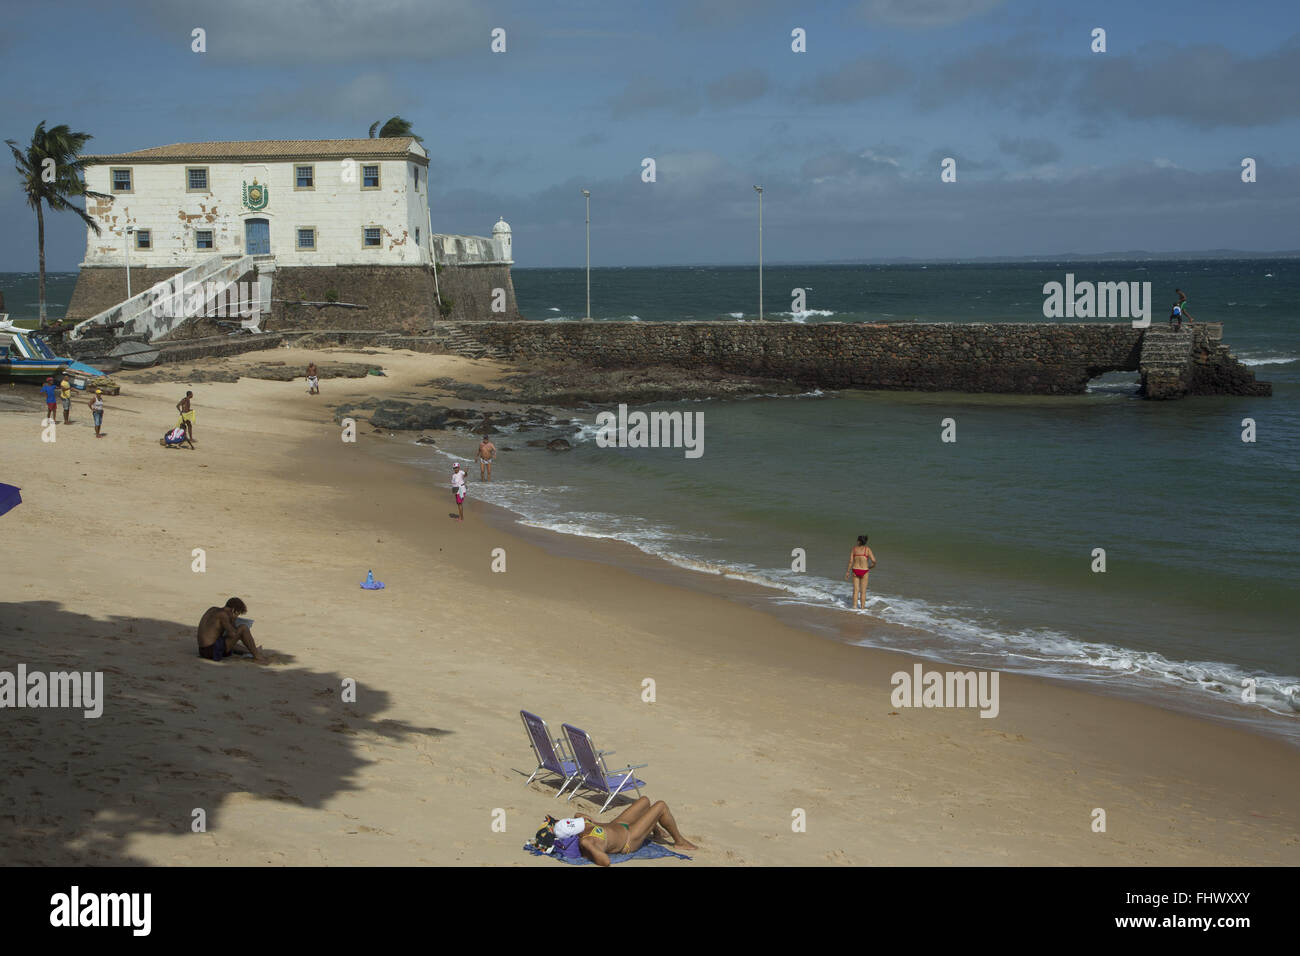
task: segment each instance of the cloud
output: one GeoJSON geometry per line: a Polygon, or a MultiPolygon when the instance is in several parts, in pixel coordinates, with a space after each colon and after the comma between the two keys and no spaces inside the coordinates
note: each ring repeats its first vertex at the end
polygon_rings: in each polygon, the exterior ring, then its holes
{"type": "Polygon", "coordinates": [[[423,60],[489,50],[491,23],[488,13],[472,0],[279,0],[222,0],[218,4],[202,0],[142,0],[140,20],[189,47],[191,30],[201,26],[206,32],[207,52],[201,55],[218,60],[278,63],[290,62],[423,60]]]}
{"type": "Polygon", "coordinates": [[[739,105],[759,98],[767,91],[768,85],[767,75],[762,69],[752,68],[739,70],[728,74],[713,82],[708,88],[709,99],[714,105],[722,107],[739,105]]]}
{"type": "Polygon", "coordinates": [[[869,21],[887,25],[921,29],[945,27],[985,14],[1002,5],[1005,0],[862,0],[858,11],[869,21]]]}
{"type": "Polygon", "coordinates": [[[693,88],[684,86],[672,88],[653,76],[643,76],[628,83],[622,91],[610,99],[608,104],[613,117],[624,118],[657,110],[665,110],[682,115],[691,115],[699,110],[698,98],[693,88]]]}
{"type": "Polygon", "coordinates": [[[1016,109],[1025,114],[1041,114],[1056,105],[1072,75],[1067,64],[1049,58],[1039,50],[1037,37],[1017,36],[1003,41],[981,45],[966,55],[944,62],[917,90],[918,103],[925,108],[936,108],[970,98],[983,99],[997,105],[1016,109]]]}
{"type": "Polygon", "coordinates": [[[806,99],[821,104],[840,104],[857,102],[899,90],[905,83],[909,74],[906,67],[892,59],[863,57],[850,62],[816,78],[800,90],[800,95],[806,99]]]}
{"type": "Polygon", "coordinates": [[[1134,56],[1105,55],[1087,61],[1092,68],[1081,70],[1078,98],[1082,111],[1095,114],[1115,114],[1137,120],[1172,118],[1202,129],[1260,126],[1300,118],[1300,99],[1295,92],[1300,80],[1300,35],[1295,35],[1275,51],[1254,56],[1235,53],[1218,44],[1208,44],[1158,51],[1147,49],[1134,56]]]}
{"type": "Polygon", "coordinates": [[[897,159],[868,148],[860,151],[837,150],[811,157],[802,164],[799,172],[803,178],[815,184],[876,176],[896,176],[900,170],[900,164],[897,159]]]}
{"type": "Polygon", "coordinates": [[[1063,153],[1058,145],[1046,139],[1032,138],[1004,138],[999,141],[999,148],[1005,154],[1018,158],[1027,166],[1037,166],[1052,163],[1061,158],[1063,153]]]}

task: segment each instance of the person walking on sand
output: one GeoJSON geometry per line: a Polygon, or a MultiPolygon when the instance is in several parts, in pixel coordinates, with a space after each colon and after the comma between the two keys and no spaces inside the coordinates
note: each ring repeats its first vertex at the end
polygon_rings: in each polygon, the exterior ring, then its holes
{"type": "Polygon", "coordinates": [[[466,486],[466,475],[461,469],[459,463],[454,463],[452,477],[451,481],[453,494],[458,508],[458,520],[463,521],[464,514],[463,509],[463,502],[466,496],[467,491],[466,486]]]}
{"type": "Polygon", "coordinates": [[[308,364],[306,373],[308,388],[308,394],[319,394],[319,387],[318,380],[319,374],[318,369],[314,361],[308,364]]]}
{"type": "Polygon", "coordinates": [[[491,481],[492,467],[497,450],[488,436],[484,435],[478,449],[478,462],[480,466],[481,480],[491,481]]]}
{"type": "Polygon", "coordinates": [[[87,402],[92,412],[93,422],[95,430],[95,434],[97,438],[102,437],[101,432],[104,408],[104,403],[102,395],[102,390],[96,389],[94,396],[91,400],[87,402]]]}
{"type": "Polygon", "coordinates": [[[246,604],[237,597],[232,597],[221,607],[210,607],[204,612],[198,625],[196,636],[199,657],[217,661],[236,652],[238,645],[242,644],[256,662],[263,663],[267,660],[254,643],[248,622],[240,621],[239,616],[247,612],[246,604]]]}
{"type": "Polygon", "coordinates": [[[872,550],[868,545],[868,535],[860,535],[857,540],[857,544],[851,551],[849,565],[846,570],[845,579],[849,578],[851,572],[853,576],[854,593],[853,598],[853,605],[855,609],[865,609],[866,603],[866,594],[868,587],[868,573],[876,566],[876,559],[872,550]]]}
{"type": "Polygon", "coordinates": [[[64,425],[70,424],[70,415],[71,395],[72,389],[69,382],[66,378],[61,380],[59,391],[59,397],[63,413],[64,425]]]}
{"type": "Polygon", "coordinates": [[[177,423],[185,428],[188,439],[192,442],[194,437],[193,432],[195,417],[195,413],[192,407],[192,399],[193,395],[192,391],[187,391],[185,396],[176,405],[177,409],[180,414],[180,419],[177,423]]]}

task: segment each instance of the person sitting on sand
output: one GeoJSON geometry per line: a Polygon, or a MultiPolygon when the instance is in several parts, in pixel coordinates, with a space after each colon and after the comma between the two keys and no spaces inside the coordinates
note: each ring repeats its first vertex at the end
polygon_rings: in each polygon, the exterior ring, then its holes
{"type": "Polygon", "coordinates": [[[478,449],[478,461],[480,465],[481,480],[491,481],[491,471],[497,449],[488,436],[484,435],[478,449]]]}
{"type": "Polygon", "coordinates": [[[642,795],[612,821],[604,824],[583,814],[553,822],[551,828],[555,835],[555,853],[573,859],[580,855],[601,866],[610,866],[610,855],[634,853],[655,833],[662,842],[665,837],[671,838],[675,850],[692,850],[698,848],[685,839],[667,805],[662,801],[652,802],[642,795]]]}
{"type": "Polygon", "coordinates": [[[316,364],[312,360],[307,367],[306,374],[309,394],[319,394],[319,386],[318,381],[319,373],[316,364]]]}
{"type": "Polygon", "coordinates": [[[194,449],[193,443],[189,438],[184,428],[178,425],[164,434],[163,438],[160,439],[160,444],[164,447],[175,447],[184,444],[188,444],[189,449],[194,449]]]}
{"type": "Polygon", "coordinates": [[[237,651],[238,645],[242,644],[256,662],[265,662],[265,658],[259,651],[253,640],[248,623],[240,623],[239,616],[247,612],[247,608],[243,601],[236,597],[231,597],[223,607],[210,607],[204,613],[198,625],[197,634],[198,653],[200,657],[216,661],[237,651]]]}
{"type": "Polygon", "coordinates": [[[867,546],[868,535],[859,535],[857,541],[857,545],[851,551],[849,565],[844,578],[848,579],[851,571],[853,575],[854,594],[853,599],[853,608],[865,609],[869,571],[875,567],[876,560],[871,548],[867,546]]]}
{"type": "Polygon", "coordinates": [[[467,494],[465,473],[461,469],[459,463],[454,463],[451,481],[453,494],[458,508],[458,520],[463,521],[463,502],[467,494]]]}

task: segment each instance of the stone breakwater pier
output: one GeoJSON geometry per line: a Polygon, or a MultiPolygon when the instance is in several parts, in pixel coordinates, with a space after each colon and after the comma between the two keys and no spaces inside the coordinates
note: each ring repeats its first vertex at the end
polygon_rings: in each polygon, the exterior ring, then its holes
{"type": "Polygon", "coordinates": [[[452,323],[439,330],[458,352],[516,361],[572,362],[603,368],[671,367],[708,369],[796,382],[811,388],[924,390],[1034,394],[1078,394],[1086,391],[1089,380],[1106,372],[1140,372],[1143,396],[1150,399],[1172,399],[1192,395],[1271,396],[1271,384],[1256,381],[1253,371],[1238,360],[1222,342],[1222,323],[1196,323],[1175,331],[1167,327],[1133,328],[1130,323],[918,324],[781,323],[505,322],[452,323]]]}
{"type": "MultiPolygon", "coordinates": [[[[425,335],[401,331],[330,327],[271,329],[267,334],[189,338],[184,328],[154,341],[164,362],[234,354],[292,344],[313,347],[336,345],[385,347],[498,359],[523,366],[564,364],[578,368],[713,370],[824,389],[911,390],[1060,395],[1085,393],[1090,380],[1106,372],[1139,372],[1143,397],[1159,400],[1198,395],[1269,396],[1273,390],[1223,344],[1221,323],[1197,323],[1176,331],[1162,325],[1136,330],[1128,323],[897,324],[710,322],[548,322],[518,320],[439,322],[425,335]]],[[[68,344],[75,357],[90,357],[96,346],[84,340],[68,344]]]]}

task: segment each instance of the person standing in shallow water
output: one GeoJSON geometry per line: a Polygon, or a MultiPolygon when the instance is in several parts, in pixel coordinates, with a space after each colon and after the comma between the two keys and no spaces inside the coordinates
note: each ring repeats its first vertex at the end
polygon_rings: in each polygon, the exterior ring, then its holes
{"type": "Polygon", "coordinates": [[[459,463],[454,463],[451,481],[453,494],[458,508],[458,520],[463,521],[463,502],[466,496],[466,477],[465,472],[461,470],[459,463]]]}
{"type": "Polygon", "coordinates": [[[872,550],[868,545],[868,535],[860,535],[857,540],[857,544],[851,551],[849,563],[845,576],[847,580],[852,573],[854,586],[853,605],[855,609],[865,609],[866,594],[868,587],[868,574],[876,565],[876,559],[872,550]]]}

